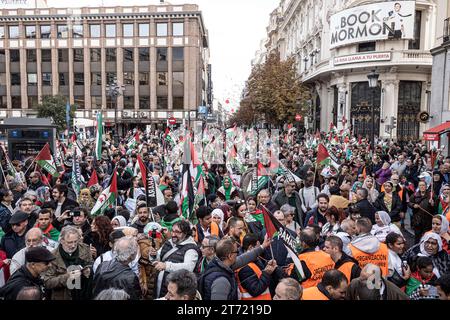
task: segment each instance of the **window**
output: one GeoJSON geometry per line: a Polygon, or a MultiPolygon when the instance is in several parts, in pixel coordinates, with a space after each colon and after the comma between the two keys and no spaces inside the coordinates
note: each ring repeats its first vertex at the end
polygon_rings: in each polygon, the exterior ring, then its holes
{"type": "Polygon", "coordinates": [[[139,85],[149,85],[149,72],[139,72],[139,85]]]}
{"type": "Polygon", "coordinates": [[[72,26],[73,32],[73,38],[82,38],[83,36],[83,25],[79,24],[75,24],[72,26]]]}
{"type": "Polygon", "coordinates": [[[0,73],[0,84],[1,86],[5,86],[6,84],[6,73],[0,73]]]}
{"type": "Polygon", "coordinates": [[[173,36],[183,36],[184,34],[184,23],[173,23],[172,28],[173,26],[173,36]]]}
{"type": "Polygon", "coordinates": [[[160,47],[162,48],[157,48],[157,61],[167,61],[167,48],[165,47],[160,47]]]}
{"type": "Polygon", "coordinates": [[[68,56],[68,49],[58,49],[58,62],[67,62],[69,61],[68,56]]]}
{"type": "Polygon", "coordinates": [[[113,83],[116,79],[117,78],[117,74],[114,72],[107,72],[106,75],[106,83],[109,84],[113,83]]]}
{"type": "Polygon", "coordinates": [[[414,33],[414,39],[409,41],[408,45],[408,49],[413,50],[418,50],[420,49],[421,35],[422,12],[420,11],[415,11],[414,33]]]}
{"type": "Polygon", "coordinates": [[[101,49],[99,48],[91,48],[90,51],[90,61],[93,62],[101,62],[101,49]]]}
{"type": "Polygon", "coordinates": [[[19,62],[20,60],[20,51],[16,49],[11,49],[10,52],[10,61],[13,62],[19,62]]]}
{"type": "Polygon", "coordinates": [[[69,84],[69,74],[67,73],[59,73],[59,85],[62,86],[68,86],[69,84]]]}
{"type": "Polygon", "coordinates": [[[167,23],[157,23],[157,36],[159,37],[163,37],[167,36],[167,23]]]}
{"type": "Polygon", "coordinates": [[[150,109],[150,97],[148,96],[140,96],[139,99],[139,109],[150,109]]]}
{"type": "Polygon", "coordinates": [[[57,25],[57,38],[68,38],[68,26],[66,25],[57,25]]]}
{"type": "Polygon", "coordinates": [[[167,73],[165,72],[159,72],[158,71],[157,76],[158,85],[163,86],[164,86],[168,85],[167,80],[167,73]]]}
{"type": "Polygon", "coordinates": [[[184,109],[184,97],[173,97],[173,109],[179,109],[177,110],[184,109]]]}
{"type": "Polygon", "coordinates": [[[85,99],[84,95],[80,96],[74,96],[74,104],[77,105],[77,109],[84,109],[85,107],[85,99]]]}
{"type": "Polygon", "coordinates": [[[9,38],[11,39],[15,39],[19,38],[19,26],[9,26],[9,38]]]}
{"type": "Polygon", "coordinates": [[[41,38],[50,38],[51,36],[51,26],[49,25],[41,25],[40,28],[40,33],[41,38]]]}
{"type": "Polygon", "coordinates": [[[36,39],[36,26],[27,26],[25,27],[26,33],[26,38],[31,39],[36,39]]]}
{"type": "Polygon", "coordinates": [[[0,26],[0,39],[4,39],[5,37],[5,30],[4,26],[0,26]]]}
{"type": "Polygon", "coordinates": [[[42,85],[45,86],[51,86],[52,84],[52,73],[42,73],[42,85]]]}
{"type": "Polygon", "coordinates": [[[106,24],[105,27],[105,36],[108,38],[115,38],[116,36],[116,25],[114,24],[106,24]]]}
{"type": "Polygon", "coordinates": [[[84,53],[83,49],[73,49],[74,61],[75,62],[83,62],[84,60],[84,53]]]}
{"type": "Polygon", "coordinates": [[[20,77],[20,73],[11,73],[11,85],[19,85],[19,87],[21,83],[20,79],[21,81],[20,77]]]}
{"type": "Polygon", "coordinates": [[[143,47],[145,48],[139,48],[139,61],[149,61],[150,59],[150,52],[148,47],[143,47]]]}
{"type": "Polygon", "coordinates": [[[102,97],[100,96],[91,96],[91,108],[94,109],[101,108],[102,104],[102,97]]]}
{"type": "Polygon", "coordinates": [[[28,49],[26,50],[27,56],[27,62],[35,62],[37,61],[36,54],[36,49],[28,49]]]}
{"type": "Polygon", "coordinates": [[[149,24],[139,24],[139,37],[148,37],[149,35],[149,24]]]}
{"type": "Polygon", "coordinates": [[[12,108],[15,109],[20,109],[22,108],[21,101],[21,96],[12,96],[11,98],[12,108]]]}
{"type": "Polygon", "coordinates": [[[364,42],[366,43],[362,43],[358,44],[358,52],[368,52],[375,51],[376,49],[376,42],[364,42]]]}
{"type": "Polygon", "coordinates": [[[168,109],[168,98],[166,97],[159,97],[158,95],[157,100],[157,109],[168,109]]]}
{"type": "Polygon", "coordinates": [[[28,73],[27,76],[27,82],[28,86],[37,86],[37,74],[35,73],[28,73]]]}
{"type": "Polygon", "coordinates": [[[132,72],[124,72],[123,77],[124,78],[123,80],[125,85],[134,85],[134,73],[132,72]]]}
{"type": "Polygon", "coordinates": [[[134,61],[133,56],[134,56],[133,52],[134,54],[134,49],[132,48],[124,48],[123,51],[123,55],[124,61],[134,61]]]}
{"type": "Polygon", "coordinates": [[[172,50],[173,61],[177,61],[184,60],[184,47],[174,47],[172,50]]]}
{"type": "Polygon", "coordinates": [[[42,49],[41,52],[41,58],[42,62],[51,62],[52,55],[51,53],[51,49],[42,49]]]}
{"type": "Polygon", "coordinates": [[[39,103],[38,98],[37,96],[28,96],[28,107],[29,109],[36,108],[39,103]]]}
{"type": "Polygon", "coordinates": [[[106,61],[111,62],[115,62],[116,60],[116,49],[114,48],[106,48],[106,61]]]}
{"type": "Polygon", "coordinates": [[[173,72],[173,86],[177,86],[176,85],[180,86],[184,86],[184,72],[173,72]]]}
{"type": "Polygon", "coordinates": [[[123,97],[124,105],[124,109],[134,109],[134,96],[125,96],[123,97]]]}
{"type": "Polygon", "coordinates": [[[134,25],[132,24],[123,24],[123,37],[133,37],[134,35],[134,25]]]}
{"type": "Polygon", "coordinates": [[[7,108],[7,97],[5,96],[0,96],[0,108],[5,109],[7,108]]]}
{"type": "Polygon", "coordinates": [[[101,74],[100,72],[96,73],[95,72],[91,73],[91,85],[96,85],[100,86],[102,83],[101,78],[101,74]]]}
{"type": "Polygon", "coordinates": [[[74,85],[84,85],[84,73],[74,73],[74,85]]]}
{"type": "Polygon", "coordinates": [[[90,37],[93,38],[99,38],[101,36],[100,25],[90,25],[90,37]]]}

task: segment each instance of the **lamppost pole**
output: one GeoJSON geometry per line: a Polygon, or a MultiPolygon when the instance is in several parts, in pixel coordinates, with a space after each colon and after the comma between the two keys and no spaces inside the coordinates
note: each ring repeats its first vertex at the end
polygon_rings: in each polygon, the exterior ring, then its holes
{"type": "Polygon", "coordinates": [[[372,70],[370,74],[368,76],[369,88],[371,88],[372,94],[372,99],[371,97],[372,102],[371,123],[372,121],[371,130],[371,151],[374,152],[375,142],[375,92],[378,85],[378,81],[379,75],[376,71],[377,70],[372,70]]]}
{"type": "Polygon", "coordinates": [[[122,91],[124,88],[124,86],[119,84],[116,77],[114,80],[106,86],[106,88],[108,96],[110,96],[112,101],[114,101],[115,106],[114,107],[114,129],[113,140],[115,145],[119,145],[118,125],[117,121],[118,101],[118,96],[121,95],[122,91]]]}

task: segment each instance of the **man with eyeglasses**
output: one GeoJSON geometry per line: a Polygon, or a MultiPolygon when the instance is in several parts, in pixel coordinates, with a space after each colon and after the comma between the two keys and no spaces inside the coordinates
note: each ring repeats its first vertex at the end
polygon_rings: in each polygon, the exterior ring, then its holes
{"type": "MultiPolygon", "coordinates": [[[[22,288],[27,287],[38,287],[40,292],[44,293],[44,289],[43,283],[40,276],[47,271],[49,267],[49,263],[55,259],[54,255],[48,250],[42,247],[29,248],[25,254],[25,258],[27,262],[26,265],[22,266],[19,270],[13,274],[4,287],[0,288],[0,298],[7,300],[16,300],[17,296],[22,288]]],[[[45,296],[42,294],[41,298],[45,296]]]]}
{"type": "Polygon", "coordinates": [[[28,214],[19,210],[18,212],[14,213],[10,219],[9,222],[12,228],[12,232],[5,235],[1,240],[0,245],[0,249],[6,252],[7,258],[10,259],[21,249],[25,247],[25,234],[28,229],[28,214]]]}
{"type": "Polygon", "coordinates": [[[199,261],[194,271],[198,274],[203,274],[206,269],[209,263],[214,259],[216,246],[220,238],[216,236],[210,235],[211,236],[206,236],[203,240],[200,248],[202,253],[202,257],[199,261]]]}

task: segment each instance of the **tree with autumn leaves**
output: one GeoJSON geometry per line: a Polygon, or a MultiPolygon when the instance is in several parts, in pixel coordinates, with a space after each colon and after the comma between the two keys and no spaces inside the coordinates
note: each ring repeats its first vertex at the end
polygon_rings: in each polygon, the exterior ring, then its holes
{"type": "Polygon", "coordinates": [[[303,86],[297,73],[295,58],[293,57],[281,62],[278,52],[271,54],[268,58],[265,63],[258,65],[254,67],[248,80],[245,91],[238,110],[230,119],[230,124],[245,125],[250,126],[262,121],[277,126],[281,126],[287,123],[294,123],[296,114],[304,116],[307,112],[307,102],[310,98],[310,91],[304,86],[303,86]]]}

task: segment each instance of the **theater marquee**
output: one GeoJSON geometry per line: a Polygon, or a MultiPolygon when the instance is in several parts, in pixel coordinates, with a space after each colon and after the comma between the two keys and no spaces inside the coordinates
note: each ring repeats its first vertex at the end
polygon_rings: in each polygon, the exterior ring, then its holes
{"type": "Polygon", "coordinates": [[[350,55],[335,57],[334,60],[334,65],[340,65],[354,63],[372,62],[383,61],[390,61],[391,59],[391,52],[376,52],[374,53],[366,53],[350,55]]]}
{"type": "Polygon", "coordinates": [[[337,47],[354,43],[365,42],[379,40],[386,40],[413,39],[414,35],[415,5],[415,1],[392,1],[390,2],[384,2],[361,6],[350,8],[331,16],[330,23],[330,48],[332,49],[337,47]]]}

